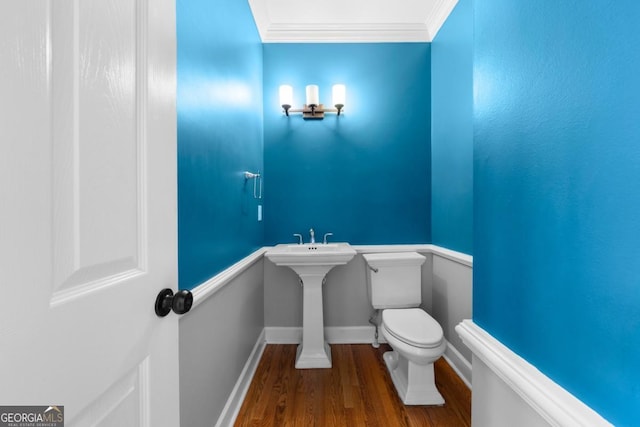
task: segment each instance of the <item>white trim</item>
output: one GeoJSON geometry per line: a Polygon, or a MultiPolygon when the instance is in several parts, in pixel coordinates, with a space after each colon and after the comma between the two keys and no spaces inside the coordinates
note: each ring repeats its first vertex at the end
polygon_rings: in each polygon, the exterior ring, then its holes
{"type": "Polygon", "coordinates": [[[430,30],[430,36],[429,40],[432,41],[434,40],[438,32],[457,4],[459,0],[439,0],[437,5],[434,9],[432,14],[428,19],[430,30]]]}
{"type": "Polygon", "coordinates": [[[216,423],[214,427],[232,426],[235,422],[258,366],[260,360],[266,346],[264,328],[257,340],[251,353],[216,423]]]}
{"type": "MultiPolygon", "coordinates": [[[[324,330],[326,341],[330,344],[357,344],[364,343],[371,344],[374,338],[375,330],[373,326],[347,326],[345,327],[325,327],[324,330]]],[[[265,339],[268,344],[299,344],[302,340],[302,327],[265,327],[265,339]]],[[[384,342],[381,336],[379,338],[380,342],[384,342]]]]}
{"type": "Polygon", "coordinates": [[[397,252],[410,252],[433,253],[433,245],[429,244],[387,244],[385,245],[351,245],[358,253],[374,253],[397,252]]]}
{"type": "MultiPolygon", "coordinates": [[[[375,330],[373,326],[357,326],[355,327],[324,327],[326,340],[330,344],[373,344],[375,330]]],[[[447,341],[447,346],[443,356],[447,362],[467,386],[471,389],[472,387],[471,383],[472,369],[471,365],[452,344],[447,341]]],[[[302,337],[302,327],[265,327],[265,340],[267,344],[297,344],[301,343],[302,337]]],[[[382,334],[379,334],[379,343],[387,343],[382,334]]]]}
{"type": "Polygon", "coordinates": [[[260,31],[263,43],[368,43],[391,42],[430,42],[429,30],[426,24],[362,23],[317,23],[309,24],[287,23],[271,23],[260,31]]]}
{"type": "MultiPolygon", "coordinates": [[[[236,418],[258,365],[260,359],[267,344],[297,344],[301,342],[302,334],[302,327],[265,327],[261,333],[234,387],[215,426],[223,426],[232,425],[236,418]]],[[[262,261],[264,254],[270,247],[263,247],[254,252],[193,289],[194,301],[194,308],[242,274],[256,263],[262,261]]],[[[468,255],[429,244],[406,244],[404,245],[356,245],[352,247],[359,253],[402,252],[413,251],[438,255],[458,263],[472,267],[473,260],[472,256],[468,255]]],[[[346,326],[344,327],[325,327],[325,336],[328,342],[334,344],[348,344],[363,343],[372,344],[374,337],[374,326],[346,326]]],[[[449,364],[468,386],[471,375],[471,366],[451,344],[447,343],[447,349],[444,356],[449,364]]],[[[386,342],[381,333],[379,339],[380,343],[386,342]]],[[[460,324],[456,329],[460,335],[460,324]]]]}
{"type": "MultiPolygon", "coordinates": [[[[328,343],[333,344],[372,344],[374,338],[375,330],[373,326],[354,326],[352,327],[325,327],[325,336],[328,343]]],[[[267,344],[297,344],[301,343],[302,337],[302,327],[265,327],[265,339],[267,344]]],[[[469,388],[471,388],[471,383],[472,369],[471,365],[452,344],[447,341],[447,347],[443,356],[458,375],[469,388]]],[[[379,343],[387,343],[382,334],[379,334],[379,343]]]]}
{"type": "Polygon", "coordinates": [[[551,380],[537,369],[497,340],[471,320],[467,319],[456,326],[456,330],[464,342],[479,359],[483,362],[533,409],[552,426],[587,426],[591,427],[602,426],[613,426],[609,422],[570,393],[551,380]]]}
{"type": "Polygon", "coordinates": [[[451,343],[447,341],[447,346],[443,357],[456,373],[462,380],[471,390],[472,387],[472,367],[470,362],[465,359],[462,355],[451,343]]]}
{"type": "Polygon", "coordinates": [[[196,286],[192,291],[193,297],[193,303],[192,308],[194,308],[240,275],[255,263],[261,260],[267,248],[263,247],[254,252],[201,284],[196,286]]]}
{"type": "MultiPolygon", "coordinates": [[[[192,307],[194,308],[240,275],[254,264],[262,259],[265,252],[272,247],[266,246],[259,249],[201,284],[194,287],[192,291],[194,299],[192,307]]],[[[443,257],[467,266],[473,267],[473,257],[469,255],[430,244],[401,244],[397,245],[351,245],[358,254],[367,253],[402,252],[414,251],[424,253],[429,253],[443,257]]]]}
{"type": "Polygon", "coordinates": [[[364,18],[348,8],[342,7],[333,10],[331,5],[311,12],[309,8],[291,8],[282,0],[248,0],[249,5],[260,36],[263,43],[329,43],[362,42],[366,43],[389,42],[431,42],[457,3],[457,0],[431,0],[429,9],[407,7],[410,5],[404,5],[404,10],[397,10],[402,15],[393,17],[385,16],[384,8],[369,4],[368,17],[364,18]]]}
{"type": "Polygon", "coordinates": [[[359,254],[366,253],[401,252],[416,252],[433,254],[450,260],[469,267],[473,267],[473,256],[441,247],[433,244],[401,244],[397,245],[351,245],[359,254]]]}
{"type": "Polygon", "coordinates": [[[435,255],[439,256],[469,267],[473,267],[473,256],[441,247],[434,245],[430,245],[430,252],[435,255]]]}
{"type": "Polygon", "coordinates": [[[345,327],[325,327],[325,336],[328,343],[333,344],[362,344],[364,343],[371,344],[373,341],[375,333],[375,328],[372,326],[349,326],[345,327]]]}
{"type": "Polygon", "coordinates": [[[264,42],[268,35],[266,30],[270,24],[270,20],[267,9],[266,2],[264,1],[252,0],[248,0],[248,1],[253,17],[255,23],[261,39],[264,42]]]}

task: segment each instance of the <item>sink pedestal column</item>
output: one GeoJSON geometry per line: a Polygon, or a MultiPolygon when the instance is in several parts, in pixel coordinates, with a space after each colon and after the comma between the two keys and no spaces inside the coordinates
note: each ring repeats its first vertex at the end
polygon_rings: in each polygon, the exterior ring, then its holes
{"type": "Polygon", "coordinates": [[[265,257],[276,265],[288,267],[294,271],[302,281],[303,291],[303,324],[302,343],[298,346],[295,365],[296,369],[321,368],[331,368],[332,364],[330,347],[324,339],[323,303],[322,288],[325,276],[334,266],[346,264],[356,255],[356,251],[347,243],[314,244],[279,244],[265,253],[265,257]]]}
{"type": "Polygon", "coordinates": [[[303,324],[302,343],[298,346],[295,365],[296,369],[321,368],[331,368],[332,364],[330,347],[324,339],[323,304],[322,291],[322,287],[325,275],[329,270],[323,267],[316,272],[299,274],[303,284],[303,324]]]}

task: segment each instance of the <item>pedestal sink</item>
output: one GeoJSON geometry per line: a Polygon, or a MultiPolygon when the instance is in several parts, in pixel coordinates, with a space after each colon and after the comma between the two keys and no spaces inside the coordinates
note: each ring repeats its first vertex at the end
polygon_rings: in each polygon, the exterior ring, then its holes
{"type": "Polygon", "coordinates": [[[334,266],[345,264],[355,256],[356,252],[348,243],[331,243],[329,244],[280,244],[267,251],[265,256],[276,265],[289,267],[297,273],[303,283],[303,333],[302,342],[298,347],[295,365],[296,369],[319,368],[328,368],[332,367],[330,347],[324,339],[322,286],[325,276],[334,266]]]}

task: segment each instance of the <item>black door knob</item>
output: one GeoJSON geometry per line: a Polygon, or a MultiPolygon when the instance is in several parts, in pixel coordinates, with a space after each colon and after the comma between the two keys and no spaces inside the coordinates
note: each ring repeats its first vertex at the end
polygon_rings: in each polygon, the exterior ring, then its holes
{"type": "Polygon", "coordinates": [[[181,315],[186,313],[190,310],[193,303],[193,297],[192,293],[188,290],[180,290],[173,296],[172,308],[175,313],[181,315]]]}
{"type": "Polygon", "coordinates": [[[175,295],[171,289],[167,288],[161,290],[156,299],[155,306],[155,311],[158,317],[165,317],[172,310],[177,314],[185,314],[191,309],[193,302],[193,296],[191,292],[187,290],[179,290],[175,295]]]}

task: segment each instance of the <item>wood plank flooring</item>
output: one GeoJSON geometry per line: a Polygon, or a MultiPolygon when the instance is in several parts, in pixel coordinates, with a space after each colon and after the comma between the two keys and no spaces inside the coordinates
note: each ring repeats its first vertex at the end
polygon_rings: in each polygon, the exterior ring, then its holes
{"type": "Polygon", "coordinates": [[[397,426],[446,427],[471,426],[471,392],[442,358],[435,363],[436,385],[447,402],[442,406],[404,406],[398,396],[382,359],[383,353],[391,348],[383,344],[378,350],[367,344],[331,345],[333,367],[329,369],[296,370],[294,366],[296,345],[267,345],[234,426],[369,426],[390,427],[397,426]]]}

